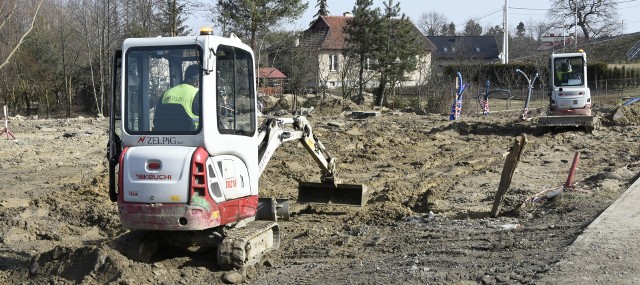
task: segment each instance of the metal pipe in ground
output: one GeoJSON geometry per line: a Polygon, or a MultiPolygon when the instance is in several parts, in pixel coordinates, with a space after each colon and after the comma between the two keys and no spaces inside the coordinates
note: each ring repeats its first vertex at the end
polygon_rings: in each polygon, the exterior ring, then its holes
{"type": "Polygon", "coordinates": [[[579,162],[579,158],[580,152],[576,152],[574,156],[574,157],[569,173],[566,181],[564,187],[565,190],[569,189],[573,189],[573,181],[576,169],[579,162]]]}

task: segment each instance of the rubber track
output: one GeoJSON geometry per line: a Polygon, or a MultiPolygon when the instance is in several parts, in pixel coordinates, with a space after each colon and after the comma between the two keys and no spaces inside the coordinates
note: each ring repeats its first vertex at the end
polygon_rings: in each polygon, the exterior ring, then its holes
{"type": "Polygon", "coordinates": [[[246,227],[227,231],[226,235],[219,247],[217,253],[217,257],[219,266],[224,269],[242,268],[259,262],[264,254],[278,248],[280,243],[279,227],[277,222],[269,221],[254,221],[249,223],[246,227]],[[246,248],[249,241],[256,236],[272,228],[274,232],[274,246],[266,250],[251,260],[246,260],[246,248]]]}

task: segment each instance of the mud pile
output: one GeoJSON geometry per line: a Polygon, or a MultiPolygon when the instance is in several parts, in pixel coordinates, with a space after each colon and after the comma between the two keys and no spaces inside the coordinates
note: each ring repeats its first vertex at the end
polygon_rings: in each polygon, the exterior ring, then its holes
{"type": "Polygon", "coordinates": [[[611,117],[613,121],[617,124],[624,125],[629,125],[640,126],[640,102],[636,102],[636,103],[625,106],[620,106],[611,117]]]}
{"type": "Polygon", "coordinates": [[[361,106],[348,99],[343,99],[342,97],[329,94],[321,95],[312,94],[295,96],[291,94],[285,94],[281,96],[262,96],[259,99],[263,107],[263,113],[271,114],[280,113],[300,113],[302,108],[310,110],[310,114],[315,114],[323,116],[337,116],[346,111],[365,110],[370,109],[372,99],[367,96],[371,100],[365,100],[365,103],[361,106]]]}

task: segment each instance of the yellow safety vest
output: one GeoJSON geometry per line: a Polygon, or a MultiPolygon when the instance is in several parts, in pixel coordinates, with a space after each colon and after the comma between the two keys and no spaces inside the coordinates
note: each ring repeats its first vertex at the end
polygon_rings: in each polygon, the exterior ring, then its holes
{"type": "Polygon", "coordinates": [[[566,71],[557,71],[556,73],[556,77],[559,84],[562,80],[564,75],[566,74],[570,74],[572,72],[566,71]]]}
{"type": "Polygon", "coordinates": [[[164,104],[179,104],[183,107],[186,112],[193,120],[196,125],[199,120],[199,116],[193,114],[192,107],[194,98],[199,89],[192,85],[184,83],[182,83],[171,88],[164,93],[161,103],[164,104]]]}

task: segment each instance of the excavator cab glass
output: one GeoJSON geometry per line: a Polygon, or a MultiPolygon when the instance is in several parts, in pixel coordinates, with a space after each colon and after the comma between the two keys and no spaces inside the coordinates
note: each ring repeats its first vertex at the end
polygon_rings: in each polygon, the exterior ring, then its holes
{"type": "Polygon", "coordinates": [[[554,70],[554,86],[558,87],[565,86],[580,86],[584,85],[584,79],[585,77],[583,73],[584,67],[584,59],[581,57],[571,57],[569,58],[555,58],[553,62],[554,70]]]}
{"type": "Polygon", "coordinates": [[[217,115],[218,131],[222,134],[228,134],[248,136],[253,136],[256,130],[255,111],[256,102],[254,87],[254,73],[252,56],[248,51],[225,45],[219,45],[216,52],[216,89],[217,115]]]}
{"type": "Polygon", "coordinates": [[[136,47],[128,49],[124,56],[126,65],[123,69],[125,73],[125,113],[124,118],[126,131],[130,134],[195,134],[200,130],[201,120],[199,116],[201,112],[199,90],[201,90],[202,74],[202,64],[198,55],[202,51],[195,45],[188,46],[172,46],[136,47]]]}

